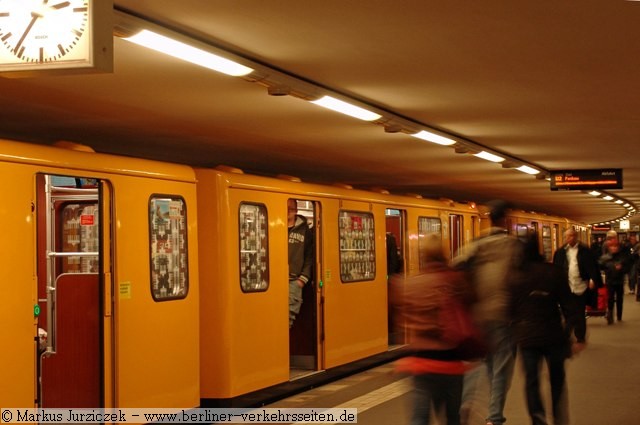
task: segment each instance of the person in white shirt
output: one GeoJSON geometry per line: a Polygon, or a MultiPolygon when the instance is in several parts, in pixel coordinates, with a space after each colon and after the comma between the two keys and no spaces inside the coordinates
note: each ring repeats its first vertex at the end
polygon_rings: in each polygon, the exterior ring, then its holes
{"type": "Polygon", "coordinates": [[[564,232],[565,241],[565,245],[561,247],[554,253],[553,262],[556,266],[560,267],[566,274],[573,298],[574,302],[581,313],[581,319],[576,323],[574,331],[577,342],[574,346],[574,351],[582,351],[586,342],[586,317],[584,313],[586,309],[586,305],[594,305],[597,301],[597,289],[603,285],[602,279],[597,261],[588,247],[578,240],[577,233],[574,228],[570,228],[564,232]]]}

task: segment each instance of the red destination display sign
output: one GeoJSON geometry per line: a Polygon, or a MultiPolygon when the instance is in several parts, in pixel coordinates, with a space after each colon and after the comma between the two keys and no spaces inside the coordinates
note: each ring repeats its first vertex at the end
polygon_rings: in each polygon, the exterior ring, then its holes
{"type": "Polygon", "coordinates": [[[586,170],[561,170],[551,171],[550,176],[551,178],[550,187],[552,191],[559,190],[596,190],[619,189],[623,189],[622,178],[622,169],[602,169],[592,170],[588,169],[586,170]]]}

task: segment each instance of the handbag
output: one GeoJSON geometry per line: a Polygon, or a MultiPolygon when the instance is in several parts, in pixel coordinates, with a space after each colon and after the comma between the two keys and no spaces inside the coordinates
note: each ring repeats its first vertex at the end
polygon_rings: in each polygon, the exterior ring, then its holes
{"type": "Polygon", "coordinates": [[[441,304],[440,309],[440,326],[442,330],[441,339],[451,345],[460,358],[469,360],[483,358],[487,351],[487,346],[483,333],[474,321],[470,311],[460,300],[450,297],[447,301],[441,304]]]}

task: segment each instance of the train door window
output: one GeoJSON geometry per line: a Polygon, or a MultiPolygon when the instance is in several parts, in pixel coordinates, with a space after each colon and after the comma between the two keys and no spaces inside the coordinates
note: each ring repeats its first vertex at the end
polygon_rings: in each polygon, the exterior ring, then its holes
{"type": "Polygon", "coordinates": [[[339,216],[340,270],[342,283],[369,280],[374,280],[376,272],[375,238],[373,214],[359,212],[340,210],[339,216]]]}
{"type": "Polygon", "coordinates": [[[551,230],[550,226],[542,226],[542,240],[543,250],[546,261],[551,262],[553,253],[552,240],[551,230]]]}
{"type": "Polygon", "coordinates": [[[398,209],[385,209],[385,223],[387,250],[387,274],[391,275],[395,273],[401,273],[404,267],[404,238],[403,211],[398,209]]]}
{"type": "MultiPolygon", "coordinates": [[[[64,205],[61,211],[61,227],[62,231],[60,244],[62,252],[98,252],[99,248],[99,209],[97,203],[92,202],[90,203],[71,203],[64,205]]],[[[97,257],[74,256],[62,257],[62,273],[98,273],[99,269],[99,262],[97,257]]]]}
{"type": "Polygon", "coordinates": [[[478,237],[480,232],[479,222],[479,218],[478,217],[474,215],[475,216],[471,216],[471,235],[470,239],[467,239],[467,242],[478,237]]]}
{"type": "Polygon", "coordinates": [[[434,217],[418,217],[418,246],[419,270],[426,270],[426,264],[424,261],[424,241],[426,240],[426,236],[430,234],[437,233],[441,238],[442,234],[442,224],[440,218],[434,217]]]}
{"type": "Polygon", "coordinates": [[[239,214],[240,280],[241,290],[244,292],[254,292],[267,291],[269,284],[269,263],[268,240],[268,229],[267,210],[265,204],[241,203],[239,209],[239,214]]]}
{"type": "Polygon", "coordinates": [[[463,225],[463,216],[455,214],[450,214],[449,219],[450,223],[450,258],[453,258],[459,251],[462,245],[463,225]]]}
{"type": "Polygon", "coordinates": [[[184,200],[181,196],[161,195],[152,195],[149,201],[149,211],[151,286],[151,293],[155,301],[162,301],[186,298],[189,289],[188,272],[187,231],[186,220],[186,205],[184,200]]]}
{"type": "Polygon", "coordinates": [[[526,242],[529,231],[528,225],[518,224],[516,226],[516,235],[518,239],[524,242],[526,242]]]}
{"type": "Polygon", "coordinates": [[[533,232],[540,234],[539,233],[539,226],[538,222],[533,222],[531,223],[533,232]]]}

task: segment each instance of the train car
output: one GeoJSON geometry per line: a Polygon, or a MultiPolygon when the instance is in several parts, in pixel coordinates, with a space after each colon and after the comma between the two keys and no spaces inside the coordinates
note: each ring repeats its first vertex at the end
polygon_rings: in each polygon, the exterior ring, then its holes
{"type": "Polygon", "coordinates": [[[539,245],[546,260],[551,262],[553,257],[553,253],[564,244],[563,235],[568,228],[573,227],[577,231],[579,240],[588,245],[590,244],[590,227],[583,224],[560,217],[514,209],[508,211],[507,221],[508,231],[522,240],[525,240],[528,235],[534,232],[538,233],[539,245]]]}
{"type": "MultiPolygon", "coordinates": [[[[424,199],[416,195],[393,195],[382,189],[358,190],[349,186],[309,184],[291,176],[267,177],[251,175],[230,167],[207,169],[96,153],[85,147],[67,142],[55,147],[1,140],[0,145],[0,193],[5,201],[0,210],[0,227],[7,241],[2,246],[0,316],[3,340],[12,342],[10,348],[1,352],[0,361],[12,367],[1,370],[0,397],[5,407],[142,407],[253,406],[266,399],[272,389],[324,377],[340,375],[345,367],[387,357],[405,343],[404,335],[395,333],[388,303],[388,282],[391,273],[414,275],[426,267],[421,262],[422,241],[427,234],[438,233],[443,241],[443,251],[449,259],[490,225],[483,206],[444,199],[424,199]],[[307,219],[314,242],[313,279],[304,287],[302,310],[290,329],[288,322],[288,206],[292,201],[307,219]]],[[[562,218],[511,209],[508,218],[509,232],[521,237],[537,230],[547,259],[560,244],[563,230],[574,225],[588,238],[589,229],[562,218]]]]}
{"type": "Polygon", "coordinates": [[[227,167],[216,169],[196,169],[198,184],[198,216],[201,289],[201,394],[204,405],[230,405],[250,394],[311,375],[318,374],[386,352],[390,349],[388,299],[387,238],[393,234],[402,262],[401,271],[412,275],[422,268],[419,254],[423,237],[432,232],[441,233],[444,243],[443,249],[449,256],[479,234],[481,217],[474,204],[462,204],[447,200],[428,200],[417,197],[389,195],[385,190],[372,191],[356,190],[344,185],[328,186],[304,183],[293,177],[272,178],[245,174],[240,170],[227,167]],[[306,215],[314,233],[315,251],[314,278],[304,287],[302,311],[290,330],[288,320],[288,253],[287,204],[294,199],[299,210],[306,215]]]}
{"type": "Polygon", "coordinates": [[[3,261],[0,270],[0,332],[6,347],[0,353],[0,398],[3,407],[65,407],[69,408],[150,407],[184,408],[199,405],[199,298],[195,175],[190,167],[94,153],[87,148],[67,143],[74,150],[2,140],[0,144],[0,197],[4,200],[0,209],[0,231],[4,239],[0,252],[3,261]]]}

